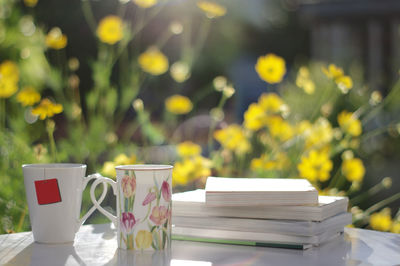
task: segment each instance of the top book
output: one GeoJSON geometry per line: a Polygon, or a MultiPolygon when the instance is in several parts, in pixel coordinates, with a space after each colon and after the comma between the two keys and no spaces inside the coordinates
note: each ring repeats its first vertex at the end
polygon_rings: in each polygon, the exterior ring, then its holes
{"type": "Polygon", "coordinates": [[[205,188],[206,194],[206,204],[210,206],[268,206],[303,205],[318,204],[318,191],[310,184],[308,180],[302,179],[283,179],[261,178],[236,178],[214,177],[208,177],[205,188]]]}

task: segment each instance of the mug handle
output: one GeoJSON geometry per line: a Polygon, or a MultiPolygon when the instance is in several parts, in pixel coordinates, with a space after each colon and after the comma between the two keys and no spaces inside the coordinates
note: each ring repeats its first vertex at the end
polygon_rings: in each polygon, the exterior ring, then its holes
{"type": "Polygon", "coordinates": [[[104,209],[100,204],[103,201],[100,197],[100,203],[97,200],[94,193],[95,189],[98,184],[103,183],[104,186],[106,186],[106,183],[110,184],[113,189],[113,193],[116,197],[117,193],[117,183],[111,179],[103,177],[98,179],[92,184],[90,192],[91,199],[95,207],[103,214],[109,219],[112,221],[116,228],[118,227],[117,221],[117,217],[113,215],[109,212],[104,209]]]}
{"type": "MultiPolygon", "coordinates": [[[[100,173],[95,173],[84,178],[84,180],[82,184],[82,193],[90,180],[95,179],[99,179],[104,177],[99,174],[100,173]]],[[[78,220],[77,227],[76,231],[78,231],[80,226],[84,223],[87,218],[96,210],[96,206],[92,206],[84,216],[78,220]]],[[[107,193],[107,188],[106,184],[104,184],[103,189],[103,191],[99,200],[100,200],[101,203],[104,199],[107,193]]]]}

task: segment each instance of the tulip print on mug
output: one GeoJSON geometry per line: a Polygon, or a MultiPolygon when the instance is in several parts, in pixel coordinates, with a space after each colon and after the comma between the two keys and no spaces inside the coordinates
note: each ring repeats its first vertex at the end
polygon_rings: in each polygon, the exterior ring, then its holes
{"type": "MultiPolygon", "coordinates": [[[[92,206],[84,216],[80,218],[82,195],[83,191],[90,180],[102,177],[100,174],[95,174],[85,177],[86,165],[82,164],[27,164],[22,166],[24,177],[24,182],[29,211],[30,221],[32,228],[34,240],[40,243],[59,243],[74,242],[75,234],[86,219],[92,214],[96,207],[92,206]]],[[[99,201],[103,201],[107,191],[107,186],[105,185],[99,201]]]]}
{"type": "Polygon", "coordinates": [[[93,183],[91,190],[91,198],[94,204],[99,210],[102,213],[112,221],[118,230],[118,246],[123,249],[148,251],[157,250],[166,250],[170,248],[171,242],[171,212],[172,206],[171,195],[172,173],[172,166],[168,165],[127,165],[116,167],[117,178],[116,182],[108,178],[100,178],[93,183]],[[116,217],[100,206],[94,195],[95,187],[101,183],[107,183],[111,185],[117,198],[116,209],[116,217]]]}

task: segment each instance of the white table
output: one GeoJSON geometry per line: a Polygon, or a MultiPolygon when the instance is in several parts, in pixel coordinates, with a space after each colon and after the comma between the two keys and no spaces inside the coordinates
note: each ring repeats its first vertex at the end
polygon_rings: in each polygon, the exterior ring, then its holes
{"type": "Polygon", "coordinates": [[[393,265],[400,264],[400,235],[366,230],[346,228],[345,235],[323,245],[306,250],[295,250],[275,248],[256,247],[203,243],[183,241],[173,241],[172,251],[168,254],[163,253],[147,254],[138,254],[117,249],[116,232],[109,223],[101,225],[88,225],[82,226],[76,237],[74,244],[47,245],[34,243],[32,233],[30,232],[5,235],[0,235],[0,265],[38,265],[42,266],[73,265],[157,265],[188,266],[235,265],[344,265],[393,265]]]}

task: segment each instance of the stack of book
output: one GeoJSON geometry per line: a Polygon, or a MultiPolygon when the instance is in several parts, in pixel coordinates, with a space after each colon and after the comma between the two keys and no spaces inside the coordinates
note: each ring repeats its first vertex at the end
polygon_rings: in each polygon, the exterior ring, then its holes
{"type": "Polygon", "coordinates": [[[172,196],[173,203],[172,220],[173,226],[172,230],[173,239],[247,245],[281,247],[303,249],[319,245],[332,239],[336,238],[342,234],[345,226],[351,223],[351,214],[347,212],[348,199],[346,197],[318,196],[318,191],[305,179],[282,179],[236,178],[208,177],[205,190],[199,190],[177,193],[172,196]]]}

